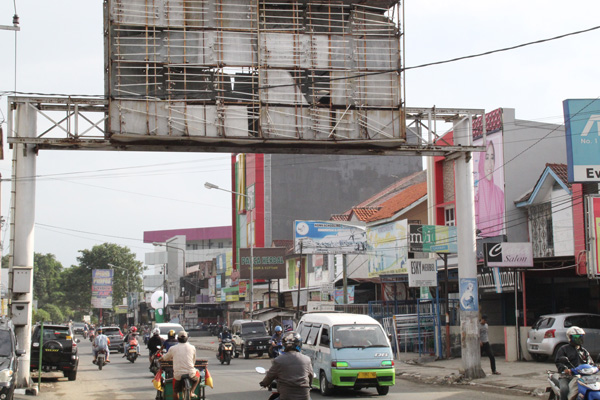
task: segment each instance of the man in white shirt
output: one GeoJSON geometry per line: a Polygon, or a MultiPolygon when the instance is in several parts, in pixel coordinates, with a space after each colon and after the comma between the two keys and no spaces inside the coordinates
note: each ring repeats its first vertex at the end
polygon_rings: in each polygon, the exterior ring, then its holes
{"type": "Polygon", "coordinates": [[[182,376],[187,374],[194,383],[191,390],[192,398],[196,398],[195,390],[200,381],[200,372],[195,368],[196,354],[196,347],[188,343],[188,334],[184,331],[180,331],[177,336],[177,339],[179,343],[177,346],[172,346],[166,354],[161,357],[161,360],[168,361],[173,360],[174,387],[173,400],[179,400],[179,394],[183,389],[183,385],[182,376]]]}
{"type": "Polygon", "coordinates": [[[95,364],[97,360],[97,355],[100,350],[104,350],[106,354],[106,363],[109,363],[109,355],[110,353],[108,345],[111,343],[107,336],[103,334],[103,332],[100,328],[96,337],[94,340],[93,347],[94,358],[93,363],[95,364]]]}

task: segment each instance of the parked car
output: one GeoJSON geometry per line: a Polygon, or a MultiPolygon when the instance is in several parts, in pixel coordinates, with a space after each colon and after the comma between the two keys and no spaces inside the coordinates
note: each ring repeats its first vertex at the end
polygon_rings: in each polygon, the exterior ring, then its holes
{"type": "Polygon", "coordinates": [[[16,349],[16,339],[12,323],[8,320],[4,319],[0,319],[0,399],[12,400],[13,398],[15,386],[15,381],[18,369],[18,357],[26,353],[25,351],[16,349]]]}
{"type": "Polygon", "coordinates": [[[119,327],[117,326],[106,326],[100,328],[103,332],[103,334],[107,336],[110,342],[109,347],[109,351],[115,351],[122,352],[124,351],[123,344],[123,340],[124,336],[119,327]]]}
{"type": "Polygon", "coordinates": [[[185,330],[184,329],[180,324],[174,323],[156,323],[154,328],[159,328],[160,332],[160,337],[164,340],[166,340],[168,336],[168,332],[171,330],[175,330],[175,334],[176,336],[178,332],[185,330]]]}
{"type": "Polygon", "coordinates": [[[554,314],[542,315],[534,324],[528,333],[527,342],[527,349],[534,359],[539,361],[548,360],[554,362],[557,352],[560,347],[568,342],[566,335],[566,331],[573,326],[577,326],[581,328],[586,332],[584,346],[595,360],[600,352],[600,315],[583,313],[562,313],[560,314],[554,314]]]}
{"type": "Polygon", "coordinates": [[[259,358],[268,351],[271,337],[267,332],[264,322],[256,320],[235,320],[232,325],[231,329],[232,337],[234,344],[234,351],[235,357],[239,357],[240,354],[243,354],[244,358],[248,359],[251,354],[257,354],[259,358]]]}
{"type": "Polygon", "coordinates": [[[72,325],[73,333],[76,334],[83,335],[84,333],[84,331],[85,323],[73,323],[72,325]]]}
{"type": "Polygon", "coordinates": [[[70,381],[76,380],[79,359],[77,345],[81,339],[74,339],[71,329],[68,325],[43,324],[43,338],[41,334],[41,327],[39,324],[34,327],[32,338],[32,342],[30,364],[30,370],[40,370],[43,372],[58,371],[62,371],[64,375],[70,381]],[[42,363],[39,367],[40,352],[40,346],[42,352],[42,363]],[[40,339],[42,339],[41,346],[40,345],[40,339]]]}

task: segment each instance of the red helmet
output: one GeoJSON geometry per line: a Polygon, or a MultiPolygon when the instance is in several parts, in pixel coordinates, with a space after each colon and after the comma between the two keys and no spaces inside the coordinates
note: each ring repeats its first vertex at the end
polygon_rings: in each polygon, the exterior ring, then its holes
{"type": "Polygon", "coordinates": [[[131,328],[131,332],[137,332],[137,328],[135,326],[131,328]]]}

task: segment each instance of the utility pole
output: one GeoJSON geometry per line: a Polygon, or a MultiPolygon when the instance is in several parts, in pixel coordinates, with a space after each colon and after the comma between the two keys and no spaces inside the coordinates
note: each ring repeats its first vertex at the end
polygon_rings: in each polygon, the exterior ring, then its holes
{"type": "MultiPolygon", "coordinates": [[[[474,286],[473,290],[474,302],[473,306],[468,310],[463,309],[461,304],[460,318],[461,324],[461,347],[462,365],[466,379],[472,379],[486,377],[481,367],[481,361],[479,335],[479,320],[477,274],[474,190],[472,155],[466,152],[460,152],[455,161],[456,210],[458,251],[459,279],[460,295],[463,295],[463,282],[470,282],[474,286]]],[[[454,139],[456,145],[471,146],[472,140],[471,119],[454,121],[454,139]]]]}

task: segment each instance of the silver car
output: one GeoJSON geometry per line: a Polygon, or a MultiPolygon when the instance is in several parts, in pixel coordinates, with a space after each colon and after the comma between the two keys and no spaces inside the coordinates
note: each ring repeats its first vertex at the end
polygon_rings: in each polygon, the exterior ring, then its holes
{"type": "Polygon", "coordinates": [[[589,352],[592,358],[596,359],[600,351],[600,315],[583,313],[562,313],[560,314],[550,314],[541,316],[534,324],[528,334],[527,343],[527,349],[534,359],[541,361],[548,360],[554,362],[558,349],[563,345],[569,343],[565,333],[571,326],[577,326],[585,330],[584,346],[589,352]]]}

